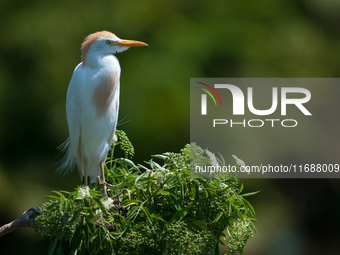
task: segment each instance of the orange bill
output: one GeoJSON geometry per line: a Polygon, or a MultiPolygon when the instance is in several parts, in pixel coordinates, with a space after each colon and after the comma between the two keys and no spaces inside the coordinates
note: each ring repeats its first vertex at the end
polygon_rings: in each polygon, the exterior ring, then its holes
{"type": "Polygon", "coordinates": [[[143,46],[147,46],[149,45],[143,42],[131,40],[127,40],[121,39],[119,40],[118,40],[117,44],[122,47],[128,47],[143,46]]]}

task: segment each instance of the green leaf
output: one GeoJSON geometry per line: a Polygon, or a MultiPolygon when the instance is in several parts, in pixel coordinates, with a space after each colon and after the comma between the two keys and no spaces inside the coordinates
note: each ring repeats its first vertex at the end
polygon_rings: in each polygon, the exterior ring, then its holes
{"type": "Polygon", "coordinates": [[[170,189],[165,189],[164,192],[166,192],[174,196],[175,197],[177,197],[177,193],[174,191],[177,190],[177,187],[174,187],[170,189]]]}
{"type": "Polygon", "coordinates": [[[99,244],[99,248],[102,249],[103,248],[102,243],[103,245],[103,239],[105,238],[105,233],[101,232],[103,231],[98,231],[98,236],[99,244]],[[103,237],[104,235],[104,238],[103,237]]]}
{"type": "Polygon", "coordinates": [[[217,223],[222,216],[223,214],[223,212],[220,212],[216,218],[211,222],[212,224],[217,223]]]}
{"type": "Polygon", "coordinates": [[[177,211],[178,209],[178,211],[182,209],[182,205],[180,200],[176,199],[174,196],[170,196],[170,198],[173,204],[176,209],[177,211]]]}
{"type": "Polygon", "coordinates": [[[242,191],[244,186],[243,187],[243,183],[242,183],[239,189],[238,193],[239,195],[242,191]]]}
{"type": "Polygon", "coordinates": [[[59,209],[61,213],[62,212],[64,207],[64,202],[65,201],[61,200],[59,205],[59,209]]]}
{"type": "Polygon", "coordinates": [[[57,249],[57,255],[64,255],[64,252],[62,246],[62,241],[60,241],[60,243],[57,249]]]}
{"type": "Polygon", "coordinates": [[[60,239],[57,238],[53,239],[53,240],[49,246],[48,253],[48,255],[53,255],[54,252],[57,245],[59,241],[59,240],[60,239]]]}
{"type": "MultiPolygon", "coordinates": [[[[115,239],[116,240],[122,237],[125,232],[126,232],[128,228],[125,229],[120,233],[119,234],[115,239]]],[[[115,235],[117,234],[113,232],[109,234],[115,235]]]]}
{"type": "Polygon", "coordinates": [[[252,205],[245,199],[243,199],[243,202],[247,209],[249,209],[250,212],[253,217],[255,217],[255,211],[252,205]]]}
{"type": "Polygon", "coordinates": [[[180,218],[180,216],[184,213],[182,212],[184,211],[180,210],[176,212],[169,221],[168,223],[172,223],[178,219],[180,218]]]}
{"type": "Polygon", "coordinates": [[[86,225],[89,231],[92,235],[92,236],[96,236],[94,225],[88,221],[87,220],[87,224],[86,225]]]}
{"type": "Polygon", "coordinates": [[[152,224],[153,226],[153,222],[150,214],[147,208],[145,208],[142,204],[141,209],[145,214],[151,226],[152,224]]]}
{"type": "Polygon", "coordinates": [[[135,206],[137,207],[134,207],[128,211],[128,215],[126,219],[127,221],[131,220],[131,219],[136,217],[137,211],[139,208],[140,207],[135,206]]]}
{"type": "Polygon", "coordinates": [[[125,200],[121,202],[121,206],[126,206],[126,207],[128,206],[137,205],[141,203],[141,201],[137,200],[125,200]]]}
{"type": "Polygon", "coordinates": [[[51,191],[54,193],[58,194],[60,197],[65,198],[65,197],[61,192],[55,191],[51,191]]]}
{"type": "Polygon", "coordinates": [[[169,221],[169,223],[172,223],[178,219],[179,219],[180,222],[186,215],[191,208],[191,205],[188,206],[176,212],[173,216],[169,221]]]}
{"type": "Polygon", "coordinates": [[[104,214],[107,214],[107,211],[105,207],[102,203],[100,199],[96,198],[94,198],[94,199],[99,206],[101,210],[104,214]]]}
{"type": "Polygon", "coordinates": [[[148,172],[150,171],[150,169],[144,166],[139,164],[138,166],[142,168],[148,172]]]}
{"type": "Polygon", "coordinates": [[[152,219],[153,218],[164,222],[164,220],[160,215],[156,214],[151,214],[152,219]]]}
{"type": "Polygon", "coordinates": [[[218,239],[218,243],[222,244],[223,246],[226,245],[219,237],[218,239]]]}
{"type": "Polygon", "coordinates": [[[136,178],[135,183],[136,183],[142,178],[150,172],[147,171],[141,174],[136,178]]]}
{"type": "Polygon", "coordinates": [[[255,233],[256,234],[257,234],[257,230],[254,225],[252,221],[249,222],[249,223],[251,227],[255,233]]]}
{"type": "Polygon", "coordinates": [[[80,246],[84,237],[84,232],[82,232],[82,228],[81,227],[77,227],[73,237],[72,240],[72,250],[76,250],[79,249],[80,246]]]}
{"type": "Polygon", "coordinates": [[[121,164],[135,168],[136,168],[136,166],[130,159],[124,158],[120,158],[116,160],[120,161],[118,162],[121,164]]]}
{"type": "Polygon", "coordinates": [[[157,163],[151,160],[150,163],[151,168],[154,169],[161,169],[162,167],[157,163]]]}
{"type": "Polygon", "coordinates": [[[61,190],[59,191],[69,195],[70,194],[73,192],[63,191],[65,190],[61,190]]]}
{"type": "Polygon", "coordinates": [[[48,207],[47,205],[46,209],[51,210],[55,208],[59,205],[59,202],[55,202],[51,203],[48,207]]]}
{"type": "Polygon", "coordinates": [[[158,158],[164,160],[168,159],[169,157],[165,155],[161,155],[157,154],[159,155],[152,155],[152,157],[158,158]]]}
{"type": "Polygon", "coordinates": [[[252,196],[257,194],[261,191],[260,190],[258,191],[249,193],[243,194],[240,196],[245,197],[252,196]]]}
{"type": "Polygon", "coordinates": [[[75,211],[75,212],[71,218],[68,220],[72,222],[77,222],[79,217],[80,213],[79,211],[75,211]]]}
{"type": "Polygon", "coordinates": [[[218,160],[221,166],[225,166],[226,164],[224,158],[221,153],[218,152],[220,158],[218,160]]]}
{"type": "Polygon", "coordinates": [[[54,196],[48,195],[45,196],[48,198],[54,200],[61,200],[62,198],[54,196]]]}
{"type": "Polygon", "coordinates": [[[189,220],[188,225],[189,227],[198,231],[202,231],[203,229],[199,226],[193,222],[190,222],[189,220]]]}
{"type": "Polygon", "coordinates": [[[90,239],[91,244],[93,241],[94,243],[94,241],[97,237],[98,236],[97,233],[99,231],[95,231],[97,232],[93,233],[90,239]]]}
{"type": "Polygon", "coordinates": [[[181,190],[181,199],[184,200],[186,188],[185,189],[185,185],[183,182],[180,187],[181,187],[180,192],[181,190]]]}

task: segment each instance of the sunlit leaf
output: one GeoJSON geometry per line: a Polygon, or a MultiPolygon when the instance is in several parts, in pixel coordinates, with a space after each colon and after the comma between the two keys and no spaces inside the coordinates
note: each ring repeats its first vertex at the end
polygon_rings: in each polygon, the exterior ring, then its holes
{"type": "Polygon", "coordinates": [[[55,191],[51,191],[54,193],[58,194],[60,197],[65,198],[65,197],[61,192],[55,191]]]}
{"type": "Polygon", "coordinates": [[[261,191],[255,191],[257,192],[252,192],[240,195],[243,197],[246,197],[255,195],[259,193],[261,191]]]}

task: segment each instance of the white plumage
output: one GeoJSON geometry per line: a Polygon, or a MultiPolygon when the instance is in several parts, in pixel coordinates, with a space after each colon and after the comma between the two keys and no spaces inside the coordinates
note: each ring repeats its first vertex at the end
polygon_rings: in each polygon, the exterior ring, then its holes
{"type": "MultiPolygon", "coordinates": [[[[101,31],[87,36],[82,45],[82,62],[75,68],[67,91],[66,110],[69,129],[69,137],[62,146],[67,152],[64,162],[60,166],[61,169],[69,170],[76,162],[81,178],[85,176],[85,183],[87,186],[87,177],[89,176],[91,182],[95,182],[98,176],[101,175],[104,182],[103,166],[112,142],[116,127],[118,118],[120,85],[120,75],[121,71],[118,59],[113,54],[127,50],[130,46],[146,46],[147,44],[137,41],[123,40],[119,38],[112,33],[107,31],[101,31]]],[[[104,188],[104,196],[107,192],[104,188]]]]}

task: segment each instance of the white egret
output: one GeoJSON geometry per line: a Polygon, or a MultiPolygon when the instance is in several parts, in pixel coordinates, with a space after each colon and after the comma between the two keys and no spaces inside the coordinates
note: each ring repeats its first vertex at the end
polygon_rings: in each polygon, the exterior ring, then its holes
{"type": "Polygon", "coordinates": [[[147,46],[147,44],[139,41],[125,40],[119,38],[113,33],[106,31],[102,31],[88,35],[85,39],[81,46],[82,56],[82,61],[75,69],[68,87],[66,105],[67,120],[69,129],[69,138],[64,142],[62,146],[66,153],[64,160],[59,168],[66,171],[71,169],[75,163],[78,168],[80,177],[85,179],[84,182],[88,186],[88,176],[91,183],[96,181],[97,177],[101,175],[103,186],[103,196],[107,196],[104,171],[104,164],[114,136],[118,118],[120,86],[120,76],[121,70],[119,62],[114,54],[122,52],[133,46],[147,46]]]}

